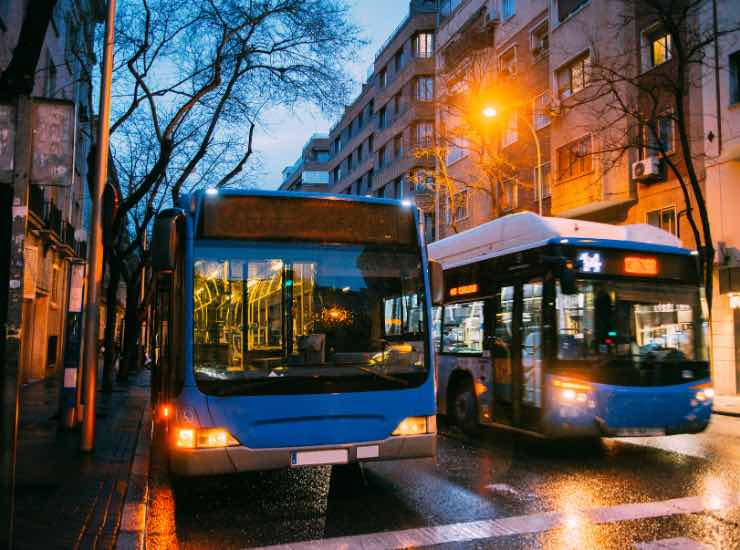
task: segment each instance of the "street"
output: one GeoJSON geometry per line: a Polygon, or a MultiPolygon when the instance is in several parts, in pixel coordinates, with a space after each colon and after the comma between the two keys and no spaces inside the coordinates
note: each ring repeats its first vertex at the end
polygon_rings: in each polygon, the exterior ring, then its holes
{"type": "Polygon", "coordinates": [[[146,540],[149,548],[242,548],[289,544],[289,548],[389,548],[413,546],[448,548],[740,548],[740,418],[715,415],[707,433],[639,439],[606,439],[599,442],[546,442],[489,429],[475,440],[442,426],[436,460],[414,460],[369,464],[364,467],[364,478],[356,471],[332,473],[329,467],[247,474],[170,483],[160,441],[154,443],[146,540]]]}

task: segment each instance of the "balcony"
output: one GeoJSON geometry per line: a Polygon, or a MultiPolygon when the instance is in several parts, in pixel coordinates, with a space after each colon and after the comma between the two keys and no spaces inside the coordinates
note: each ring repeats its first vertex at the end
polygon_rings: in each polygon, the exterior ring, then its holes
{"type": "Polygon", "coordinates": [[[32,183],[29,187],[28,209],[35,219],[34,224],[37,228],[38,235],[44,240],[57,245],[70,256],[85,257],[85,243],[79,243],[75,238],[75,227],[63,218],[62,212],[53,201],[45,199],[43,188],[32,183]]]}

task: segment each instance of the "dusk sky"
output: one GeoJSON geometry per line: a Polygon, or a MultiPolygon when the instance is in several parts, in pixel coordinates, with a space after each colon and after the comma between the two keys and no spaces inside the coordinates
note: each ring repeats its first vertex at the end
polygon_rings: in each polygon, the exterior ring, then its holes
{"type": "MultiPolygon", "coordinates": [[[[255,147],[260,156],[264,175],[258,179],[258,187],[269,189],[278,188],[282,179],[281,173],[284,167],[293,164],[299,156],[306,141],[314,132],[327,132],[334,121],[323,116],[320,112],[302,107],[290,112],[283,108],[270,110],[264,118],[265,124],[255,136],[255,147]]],[[[354,6],[352,10],[354,22],[362,29],[369,44],[357,54],[357,62],[348,68],[356,81],[356,89],[358,93],[376,51],[406,15],[408,11],[408,0],[351,0],[354,6]]]]}

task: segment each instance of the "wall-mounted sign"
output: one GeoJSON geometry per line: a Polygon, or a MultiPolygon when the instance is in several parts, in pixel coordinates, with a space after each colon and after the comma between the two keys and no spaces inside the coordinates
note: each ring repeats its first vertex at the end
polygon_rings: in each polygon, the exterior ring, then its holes
{"type": "Polygon", "coordinates": [[[38,185],[71,186],[74,160],[75,138],[75,128],[76,120],[74,103],[65,101],[33,100],[33,159],[31,173],[32,182],[38,185]]]}
{"type": "Polygon", "coordinates": [[[624,270],[626,274],[639,275],[648,275],[653,276],[658,274],[658,259],[654,257],[630,256],[624,257],[624,270]]]}
{"type": "Polygon", "coordinates": [[[596,252],[582,252],[578,258],[581,263],[580,271],[587,273],[602,273],[604,268],[604,264],[600,253],[596,252]]]}
{"type": "Polygon", "coordinates": [[[478,284],[471,284],[457,287],[450,289],[450,296],[454,297],[478,293],[479,288],[478,284]]]}

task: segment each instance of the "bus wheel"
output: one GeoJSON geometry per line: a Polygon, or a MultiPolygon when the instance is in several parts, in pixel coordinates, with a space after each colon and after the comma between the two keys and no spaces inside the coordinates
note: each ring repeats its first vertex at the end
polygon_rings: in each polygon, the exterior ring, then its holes
{"type": "Polygon", "coordinates": [[[451,415],[453,423],[469,435],[475,435],[478,429],[477,399],[474,392],[474,387],[471,378],[467,377],[457,383],[454,389],[451,402],[451,415]]]}

